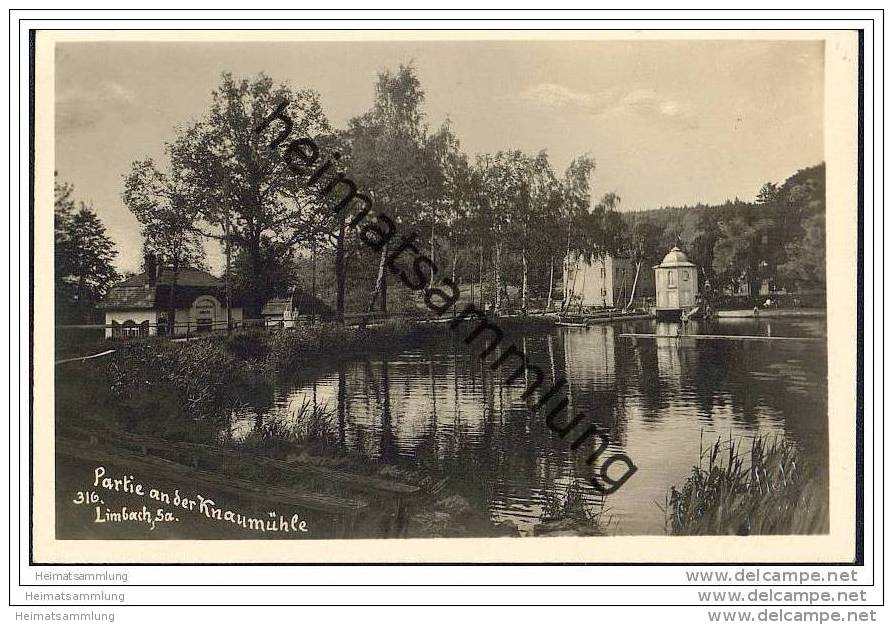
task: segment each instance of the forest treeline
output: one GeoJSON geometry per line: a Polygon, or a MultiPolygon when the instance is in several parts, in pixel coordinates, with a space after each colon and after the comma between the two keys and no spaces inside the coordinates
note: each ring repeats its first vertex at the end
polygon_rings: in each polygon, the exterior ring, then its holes
{"type": "Polygon", "coordinates": [[[624,213],[623,217],[633,238],[645,248],[650,261],[658,262],[667,249],[677,244],[700,268],[702,279],[710,279],[713,285],[738,289],[747,284],[754,294],[762,282],[768,282],[770,287],[795,291],[803,289],[825,290],[825,164],[821,163],[798,171],[780,184],[767,182],[759,190],[754,200],[746,202],[736,198],[719,205],[698,204],[693,206],[672,207],[624,213]]]}
{"type": "MultiPolygon", "coordinates": [[[[751,202],[731,201],[719,206],[695,206],[622,213],[620,196],[611,192],[594,195],[597,159],[589,153],[576,156],[563,171],[556,171],[545,148],[535,154],[509,148],[490,154],[468,155],[463,151],[449,119],[433,125],[424,112],[425,93],[413,66],[378,74],[372,107],[340,128],[332,127],[317,92],[281,84],[263,74],[240,80],[225,72],[212,95],[210,108],[201,118],[179,125],[172,140],[164,144],[165,163],[146,158],[133,163],[123,175],[122,200],[140,223],[145,249],[176,273],[185,266],[205,266],[208,243],[231,248],[231,281],[248,317],[258,316],[266,300],[298,291],[327,304],[338,318],[350,312],[420,310],[420,298],[382,270],[395,245],[386,241],[378,250],[362,244],[370,229],[351,227],[349,212],[335,210],[340,197],[324,192],[336,176],[349,176],[376,204],[368,220],[385,213],[437,267],[406,267],[423,272],[433,289],[446,278],[458,285],[463,299],[496,309],[566,305],[569,261],[612,254],[631,257],[639,268],[651,268],[675,244],[686,250],[716,287],[771,280],[778,286],[824,288],[824,164],[802,170],[780,184],[766,183],[751,202]],[[287,102],[294,137],[310,137],[325,155],[339,154],[335,166],[318,176],[295,176],[279,149],[268,149],[282,127],[262,122],[283,102],[287,102]]],[[[57,318],[61,321],[83,320],[118,276],[113,245],[91,207],[75,204],[70,184],[56,182],[56,276],[57,318]]]]}

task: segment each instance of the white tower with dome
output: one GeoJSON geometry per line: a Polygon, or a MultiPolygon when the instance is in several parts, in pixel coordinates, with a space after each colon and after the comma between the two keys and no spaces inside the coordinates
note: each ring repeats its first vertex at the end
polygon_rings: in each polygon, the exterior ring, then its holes
{"type": "Polygon", "coordinates": [[[655,275],[656,301],[656,314],[658,318],[679,319],[683,313],[688,314],[698,306],[698,279],[697,266],[688,260],[687,255],[677,247],[673,247],[660,264],[654,267],[655,275]]]}

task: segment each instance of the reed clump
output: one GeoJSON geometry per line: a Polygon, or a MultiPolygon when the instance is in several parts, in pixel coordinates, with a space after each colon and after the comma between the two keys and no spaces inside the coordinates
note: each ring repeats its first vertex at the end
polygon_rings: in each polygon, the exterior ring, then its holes
{"type": "Polygon", "coordinates": [[[281,458],[301,447],[318,451],[333,448],[337,445],[337,428],[334,411],[330,410],[327,404],[316,405],[309,399],[305,399],[300,405],[285,414],[277,415],[260,423],[245,439],[241,444],[242,448],[259,452],[272,457],[281,458]]]}
{"type": "Polygon", "coordinates": [[[574,480],[564,492],[546,494],[544,504],[541,522],[534,527],[534,535],[541,536],[598,536],[607,535],[614,520],[607,507],[605,497],[600,497],[593,503],[588,503],[581,485],[574,480]]]}
{"type": "Polygon", "coordinates": [[[681,488],[671,487],[664,507],[666,532],[676,535],[816,534],[828,532],[828,502],[827,481],[816,468],[806,462],[797,446],[785,439],[758,436],[749,441],[745,439],[718,441],[706,449],[702,449],[699,461],[681,488]]]}

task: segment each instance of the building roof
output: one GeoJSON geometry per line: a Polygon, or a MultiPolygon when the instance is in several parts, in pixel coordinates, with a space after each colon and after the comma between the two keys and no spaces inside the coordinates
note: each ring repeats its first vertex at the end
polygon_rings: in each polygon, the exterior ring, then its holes
{"type": "Polygon", "coordinates": [[[98,308],[106,310],[153,309],[156,297],[155,288],[151,288],[147,286],[116,286],[111,288],[102,301],[98,303],[98,308]]]}
{"type": "MultiPolygon", "coordinates": [[[[104,310],[166,309],[169,303],[170,291],[174,276],[173,270],[167,268],[162,270],[154,286],[150,286],[148,274],[144,272],[128,278],[111,288],[97,307],[104,310]]],[[[174,296],[176,308],[185,308],[191,306],[193,301],[200,295],[213,295],[219,299],[224,296],[224,282],[204,270],[186,267],[178,271],[174,296]]]]}
{"type": "Polygon", "coordinates": [[[678,248],[674,246],[657,267],[663,268],[684,267],[696,267],[696,265],[688,260],[687,255],[678,248]]]}
{"type": "Polygon", "coordinates": [[[290,306],[294,315],[317,315],[323,317],[328,317],[333,315],[332,308],[319,298],[297,287],[290,296],[280,297],[275,297],[267,301],[262,310],[262,316],[282,317],[283,314],[290,306]]]}

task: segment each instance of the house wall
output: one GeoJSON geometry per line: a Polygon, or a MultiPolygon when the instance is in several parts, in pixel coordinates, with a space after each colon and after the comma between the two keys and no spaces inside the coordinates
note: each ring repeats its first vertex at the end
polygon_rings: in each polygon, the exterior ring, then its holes
{"type": "MultiPolygon", "coordinates": [[[[126,321],[131,321],[137,325],[149,321],[148,336],[155,336],[157,332],[157,325],[164,322],[168,311],[144,310],[105,311],[105,338],[113,337],[112,321],[123,325],[126,321]]],[[[197,311],[195,307],[176,309],[175,320],[176,325],[175,330],[175,335],[187,335],[187,329],[190,334],[195,334],[199,328],[197,311]]],[[[215,300],[211,321],[214,330],[225,330],[226,318],[226,307],[215,300]]],[[[241,307],[232,307],[232,318],[234,325],[239,326],[243,318],[243,312],[241,307]]]]}
{"type": "MultiPolygon", "coordinates": [[[[576,278],[571,273],[570,282],[575,302],[582,296],[582,305],[589,307],[624,307],[628,302],[635,278],[635,264],[628,258],[607,256],[596,260],[591,264],[579,259],[573,266],[576,278]]],[[[653,276],[648,268],[643,267],[640,272],[639,279],[636,285],[636,297],[649,296],[653,293],[653,276]]]]}
{"type": "MultiPolygon", "coordinates": [[[[213,329],[222,330],[226,328],[227,313],[225,305],[211,296],[199,296],[190,308],[180,308],[176,310],[175,319],[175,335],[195,334],[199,329],[199,318],[210,318],[213,329]],[[203,304],[213,304],[208,308],[212,309],[209,317],[203,312],[206,308],[203,304]]],[[[231,310],[232,320],[237,327],[243,319],[243,311],[241,307],[233,307],[231,310]]]]}
{"type": "MultiPolygon", "coordinates": [[[[610,270],[612,274],[612,296],[613,306],[622,308],[629,300],[629,296],[635,275],[635,267],[631,260],[626,258],[618,258],[610,257],[610,270]]],[[[637,285],[638,291],[642,285],[637,285]]]]}
{"type": "Polygon", "coordinates": [[[140,309],[138,310],[105,311],[105,334],[106,338],[110,338],[118,330],[112,327],[113,322],[123,325],[128,322],[132,322],[137,325],[147,322],[149,322],[148,335],[152,336],[156,334],[157,311],[153,310],[140,309]]]}
{"type": "Polygon", "coordinates": [[[574,304],[579,304],[582,297],[582,305],[589,307],[611,306],[613,301],[612,278],[606,259],[602,258],[590,263],[579,258],[573,265],[574,271],[569,277],[570,287],[574,304]]]}

